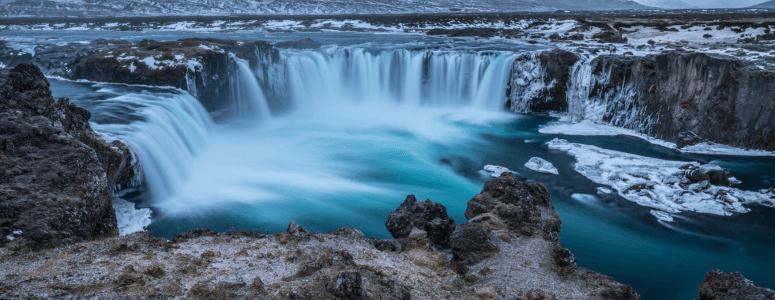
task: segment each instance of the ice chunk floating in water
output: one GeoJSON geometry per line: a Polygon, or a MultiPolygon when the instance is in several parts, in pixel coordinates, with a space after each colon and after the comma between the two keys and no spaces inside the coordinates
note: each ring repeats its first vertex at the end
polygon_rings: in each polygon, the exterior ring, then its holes
{"type": "Polygon", "coordinates": [[[555,166],[550,162],[544,159],[537,157],[531,157],[529,161],[525,163],[525,167],[532,170],[537,172],[558,175],[559,173],[555,166]]]}

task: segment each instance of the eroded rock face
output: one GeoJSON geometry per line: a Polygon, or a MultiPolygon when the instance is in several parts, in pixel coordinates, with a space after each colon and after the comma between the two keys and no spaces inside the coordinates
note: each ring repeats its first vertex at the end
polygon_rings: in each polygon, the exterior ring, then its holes
{"type": "Polygon", "coordinates": [[[528,54],[519,57],[515,60],[507,92],[509,110],[516,112],[535,112],[566,111],[568,106],[566,92],[572,66],[579,60],[579,56],[569,51],[558,49],[528,54]]]}
{"type": "Polygon", "coordinates": [[[704,300],[748,299],[769,300],[775,299],[775,291],[768,289],[759,287],[749,280],[744,278],[742,274],[737,272],[731,273],[722,272],[718,270],[712,270],[707,273],[705,278],[699,289],[699,299],[704,300]]]}
{"type": "Polygon", "coordinates": [[[160,41],[144,40],[137,43],[114,43],[82,56],[78,60],[71,63],[66,76],[75,79],[85,79],[97,81],[177,87],[186,90],[201,101],[208,110],[213,111],[225,108],[231,103],[227,101],[234,96],[232,76],[237,70],[235,57],[246,60],[253,70],[259,70],[259,78],[269,78],[269,64],[277,60],[279,53],[269,43],[261,41],[245,42],[211,39],[185,39],[176,41],[160,41]]]}
{"type": "MultiPolygon", "coordinates": [[[[591,63],[591,75],[577,77],[587,81],[590,87],[578,108],[593,107],[603,114],[575,111],[570,112],[601,122],[637,130],[655,137],[684,144],[687,137],[740,147],[774,150],[775,143],[775,70],[760,68],[750,63],[728,57],[697,53],[673,52],[640,57],[606,55],[595,58],[591,63]]],[[[575,82],[573,84],[581,86],[585,83],[575,82]]]]}
{"type": "Polygon", "coordinates": [[[447,214],[446,208],[442,205],[428,200],[422,202],[418,202],[414,195],[409,195],[405,200],[394,212],[390,214],[386,223],[386,227],[394,238],[402,238],[409,237],[414,228],[425,231],[429,240],[434,245],[443,248],[448,248],[450,235],[454,229],[454,221],[447,214]]]}
{"type": "Polygon", "coordinates": [[[119,142],[107,144],[91,130],[88,121],[90,115],[88,111],[70,104],[66,99],[56,101],[52,98],[47,81],[36,66],[21,64],[13,68],[0,71],[0,245],[11,243],[16,247],[30,246],[36,248],[69,243],[117,234],[115,215],[112,206],[112,191],[113,186],[132,176],[128,148],[119,142]]]}

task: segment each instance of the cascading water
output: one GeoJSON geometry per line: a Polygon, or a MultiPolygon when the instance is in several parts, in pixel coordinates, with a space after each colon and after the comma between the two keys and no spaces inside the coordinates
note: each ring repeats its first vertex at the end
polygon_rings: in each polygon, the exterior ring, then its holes
{"type": "Polygon", "coordinates": [[[568,110],[574,121],[588,120],[593,122],[613,125],[641,131],[650,127],[656,120],[648,116],[639,106],[637,102],[638,90],[637,83],[625,79],[618,83],[612,80],[613,66],[603,66],[599,72],[593,72],[594,62],[590,58],[581,60],[573,66],[567,92],[568,110]]]}
{"type": "Polygon", "coordinates": [[[506,97],[506,88],[515,54],[510,52],[473,52],[438,50],[385,49],[375,50],[360,48],[341,48],[337,47],[314,51],[286,51],[283,55],[291,101],[295,107],[326,106],[367,102],[378,103],[395,103],[430,106],[467,106],[491,110],[502,110],[506,97]]]}
{"type": "Polygon", "coordinates": [[[194,167],[194,159],[207,145],[213,126],[212,119],[198,101],[187,93],[174,90],[158,93],[115,93],[110,86],[104,86],[98,91],[110,95],[98,103],[98,107],[92,107],[91,111],[97,111],[103,116],[110,116],[114,118],[110,123],[94,123],[94,129],[110,137],[119,139],[128,144],[141,163],[144,180],[152,196],[157,199],[168,197],[176,193],[194,167]]]}
{"type": "Polygon", "coordinates": [[[234,108],[236,112],[237,117],[242,120],[261,121],[271,118],[271,112],[265,95],[248,61],[236,57],[232,57],[237,67],[235,73],[231,79],[231,85],[234,108]]]}

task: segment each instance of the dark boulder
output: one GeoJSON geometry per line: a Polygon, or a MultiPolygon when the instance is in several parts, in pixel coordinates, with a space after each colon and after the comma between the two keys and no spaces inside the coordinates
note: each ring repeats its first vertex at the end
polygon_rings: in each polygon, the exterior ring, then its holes
{"type": "Polygon", "coordinates": [[[455,261],[463,265],[470,265],[478,262],[491,256],[498,251],[497,238],[491,230],[483,224],[477,223],[465,223],[467,224],[458,225],[452,234],[450,240],[450,245],[453,251],[455,261]]]}
{"type": "Polygon", "coordinates": [[[447,214],[446,208],[442,205],[428,200],[422,202],[418,202],[414,195],[408,195],[405,200],[394,212],[390,214],[386,223],[386,227],[394,238],[405,238],[409,236],[413,228],[417,228],[426,232],[428,238],[433,245],[443,248],[448,248],[450,235],[454,229],[454,221],[447,214]]]}
{"type": "Polygon", "coordinates": [[[713,169],[714,170],[709,170],[706,174],[708,177],[709,182],[713,185],[722,186],[731,186],[731,173],[725,170],[713,169]]]}
{"type": "Polygon", "coordinates": [[[69,243],[117,234],[115,214],[112,205],[112,188],[132,176],[130,158],[127,147],[117,142],[108,145],[91,129],[88,121],[90,117],[89,112],[72,104],[66,99],[54,100],[49,89],[49,84],[38,68],[32,65],[22,64],[13,68],[0,71],[0,237],[0,246],[10,242],[20,246],[43,247],[69,243]]]}
{"type": "Polygon", "coordinates": [[[740,272],[730,273],[722,272],[718,270],[712,270],[707,273],[705,278],[699,289],[699,300],[706,300],[746,299],[769,300],[775,299],[775,291],[757,286],[751,281],[745,278],[740,272]]]}
{"type": "Polygon", "coordinates": [[[543,184],[521,181],[510,173],[505,173],[499,177],[491,180],[486,183],[482,192],[468,202],[468,206],[465,213],[470,223],[473,219],[485,215],[489,218],[498,218],[499,222],[482,221],[492,225],[490,229],[495,230],[505,229],[512,234],[536,237],[551,241],[559,241],[560,219],[553,207],[548,190],[543,184]],[[501,223],[506,225],[506,228],[499,228],[501,223]]]}

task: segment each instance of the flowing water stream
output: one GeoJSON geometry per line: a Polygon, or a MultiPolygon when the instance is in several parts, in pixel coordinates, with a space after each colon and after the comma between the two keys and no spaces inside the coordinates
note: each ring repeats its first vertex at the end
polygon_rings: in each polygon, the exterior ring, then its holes
{"type": "Polygon", "coordinates": [[[231,81],[237,118],[217,123],[194,97],[183,91],[166,88],[52,80],[54,95],[67,97],[92,111],[95,130],[128,143],[141,161],[145,185],[140,191],[128,194],[127,199],[154,210],[151,232],[166,237],[200,227],[222,230],[283,231],[290,220],[314,231],[328,231],[345,226],[358,228],[370,236],[390,237],[383,225],[387,216],[409,193],[443,203],[458,223],[464,222],[465,203],[478,192],[489,175],[481,171],[486,163],[508,167],[521,176],[547,184],[563,221],[562,242],[575,253],[581,265],[612,276],[635,287],[646,298],[693,297],[705,271],[716,268],[741,271],[764,286],[775,286],[771,270],[775,269],[774,233],[775,210],[758,206],[750,213],[724,217],[689,213],[681,214],[674,223],[658,222],[648,210],[614,194],[599,193],[601,186],[574,171],[574,157],[545,145],[556,136],[572,142],[666,160],[713,162],[733,172],[743,182],[739,188],[753,191],[774,186],[775,159],[768,158],[696,155],[681,153],[633,137],[571,136],[538,133],[539,128],[557,119],[553,117],[521,115],[506,112],[503,104],[514,59],[521,51],[391,48],[328,46],[318,50],[283,50],[272,86],[262,85],[247,62],[234,57],[238,69],[231,81]],[[523,166],[532,157],[541,157],[553,163],[561,175],[539,174],[523,166]],[[284,94],[284,99],[269,98],[270,94],[284,94]],[[269,88],[281,89],[286,93],[272,93],[269,88]]]}

